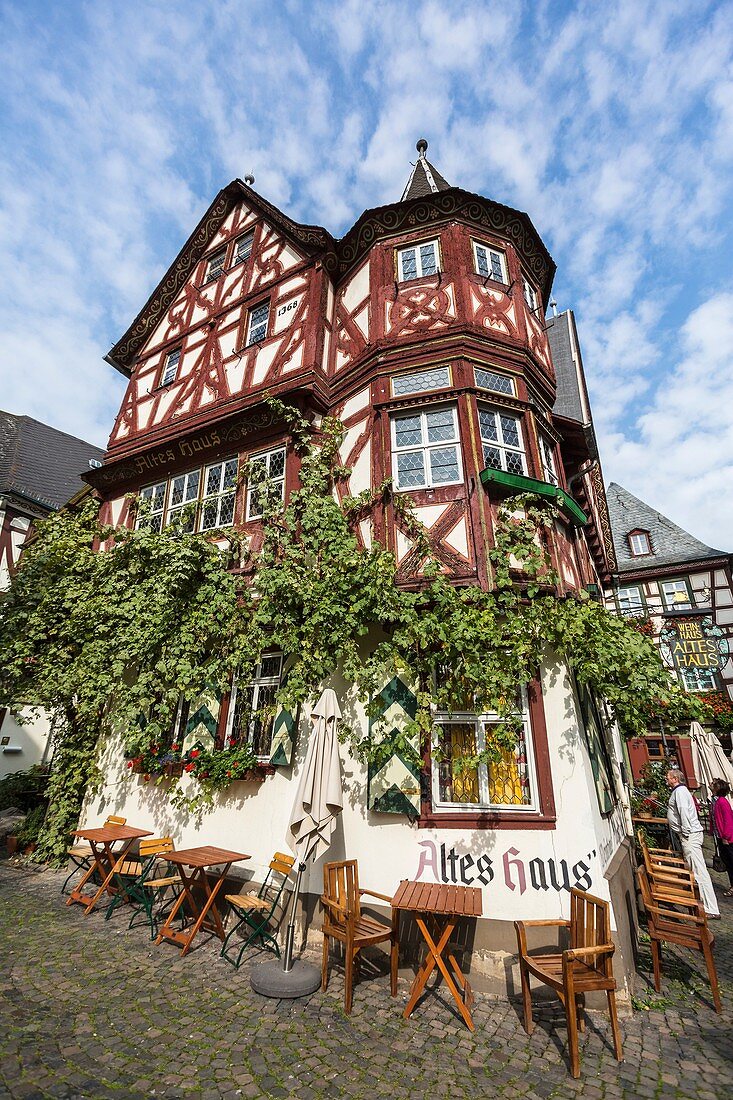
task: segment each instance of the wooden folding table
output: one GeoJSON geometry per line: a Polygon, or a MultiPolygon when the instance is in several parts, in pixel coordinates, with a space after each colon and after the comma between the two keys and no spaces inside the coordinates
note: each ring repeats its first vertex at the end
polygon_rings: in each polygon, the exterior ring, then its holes
{"type": "Polygon", "coordinates": [[[85,906],[85,915],[89,914],[104,893],[114,895],[115,889],[110,884],[113,877],[115,863],[126,855],[134,840],[152,835],[151,830],[144,830],[125,825],[106,825],[101,827],[76,830],[73,836],[85,839],[90,843],[93,859],[90,867],[70,894],[66,902],[67,906],[77,903],[85,906]],[[98,870],[102,883],[95,894],[84,893],[84,886],[96,871],[98,870]],[[113,845],[120,841],[128,841],[115,850],[113,845]]]}
{"type": "Polygon", "coordinates": [[[480,917],[482,913],[482,892],[478,888],[403,880],[392,900],[393,915],[398,930],[400,912],[412,912],[428,949],[424,963],[415,978],[403,1016],[407,1018],[414,1009],[435,966],[439,968],[469,1030],[474,1030],[470,1009],[473,999],[472,989],[450,950],[450,940],[460,917],[480,917]],[[454,974],[449,971],[443,958],[445,954],[454,974]]]}
{"type": "Polygon", "coordinates": [[[224,927],[216,905],[216,898],[226,878],[232,863],[250,859],[249,855],[222,849],[212,846],[194,848],[166,853],[166,858],[169,863],[176,865],[182,883],[183,889],[173,906],[155,941],[156,945],[167,939],[182,947],[181,958],[187,954],[196,935],[202,927],[214,933],[223,941],[225,937],[224,927]],[[183,903],[187,901],[193,923],[178,932],[171,927],[183,903]],[[222,865],[223,869],[213,888],[209,886],[206,868],[222,865]],[[205,897],[205,903],[201,907],[193,891],[198,885],[205,897]],[[206,920],[210,912],[212,920],[206,920]],[[185,868],[192,869],[188,875],[185,868]]]}

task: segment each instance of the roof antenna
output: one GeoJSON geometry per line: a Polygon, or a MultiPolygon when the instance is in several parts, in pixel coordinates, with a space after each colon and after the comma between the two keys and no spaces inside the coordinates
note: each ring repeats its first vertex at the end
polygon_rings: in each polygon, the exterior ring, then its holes
{"type": "Polygon", "coordinates": [[[551,309],[554,317],[558,317],[557,303],[553,295],[549,303],[551,309]]]}
{"type": "Polygon", "coordinates": [[[244,181],[247,185],[251,187],[255,182],[255,178],[253,174],[249,174],[244,177],[244,181]]]}
{"type": "Polygon", "coordinates": [[[428,143],[426,139],[420,138],[416,144],[416,149],[420,157],[424,157],[427,151],[428,147],[428,143]]]}

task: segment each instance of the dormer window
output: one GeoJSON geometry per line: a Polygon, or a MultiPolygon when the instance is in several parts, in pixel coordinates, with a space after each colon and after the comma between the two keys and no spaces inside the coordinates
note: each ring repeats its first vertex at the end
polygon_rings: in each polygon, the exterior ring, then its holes
{"type": "Polygon", "coordinates": [[[397,251],[398,281],[407,281],[417,278],[436,274],[439,269],[439,261],[438,240],[433,240],[397,251]]]}
{"type": "Polygon", "coordinates": [[[504,284],[508,283],[506,257],[502,251],[481,243],[474,241],[473,245],[475,269],[479,275],[504,284]]]}
{"type": "Polygon", "coordinates": [[[630,549],[631,557],[644,556],[652,554],[649,532],[638,530],[629,533],[627,537],[630,549]]]}
{"type": "Polygon", "coordinates": [[[221,249],[210,257],[207,264],[205,280],[207,284],[217,279],[223,273],[226,251],[226,249],[221,249]]]}
{"type": "Polygon", "coordinates": [[[175,379],[178,371],[181,353],[181,349],[177,348],[168,353],[160,382],[160,386],[167,386],[175,379]]]}
{"type": "Polygon", "coordinates": [[[238,238],[235,244],[234,253],[232,263],[234,265],[241,263],[248,259],[252,251],[254,236],[254,231],[251,230],[238,238]]]}

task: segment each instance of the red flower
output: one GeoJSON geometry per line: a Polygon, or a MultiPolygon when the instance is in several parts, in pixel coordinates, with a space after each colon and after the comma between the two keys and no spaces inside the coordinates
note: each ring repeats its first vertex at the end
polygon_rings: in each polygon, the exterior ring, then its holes
{"type": "Polygon", "coordinates": [[[190,755],[191,759],[195,759],[196,758],[200,755],[200,751],[195,749],[190,751],[190,755]]]}
{"type": "Polygon", "coordinates": [[[149,773],[145,773],[143,776],[143,778],[145,782],[149,781],[151,777],[149,773]]]}
{"type": "Polygon", "coordinates": [[[230,778],[232,775],[231,769],[226,772],[226,777],[230,778]]]}
{"type": "Polygon", "coordinates": [[[171,751],[176,752],[180,751],[181,747],[181,745],[177,743],[174,743],[171,747],[171,751]]]}
{"type": "Polygon", "coordinates": [[[195,765],[193,762],[189,762],[189,763],[185,765],[185,771],[190,772],[191,772],[195,769],[195,765]]]}
{"type": "Polygon", "coordinates": [[[131,760],[130,759],[127,763],[127,768],[132,768],[133,766],[133,761],[131,760]]]}

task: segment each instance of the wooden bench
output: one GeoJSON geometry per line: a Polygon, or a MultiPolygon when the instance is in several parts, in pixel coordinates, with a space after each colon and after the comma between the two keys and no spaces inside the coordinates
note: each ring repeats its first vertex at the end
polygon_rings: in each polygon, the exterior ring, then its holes
{"type": "Polygon", "coordinates": [[[612,958],[615,948],[611,941],[609,903],[577,889],[571,889],[571,920],[550,920],[516,921],[525,1029],[531,1035],[533,1027],[530,975],[554,989],[564,1004],[568,1028],[571,1075],[576,1078],[580,1075],[578,1032],[585,1029],[584,1010],[586,993],[593,991],[606,991],[616,1057],[620,1062],[623,1056],[615,1000],[616,983],[612,973],[612,958]],[[535,955],[528,953],[526,928],[551,926],[568,929],[570,946],[567,950],[535,955]]]}

